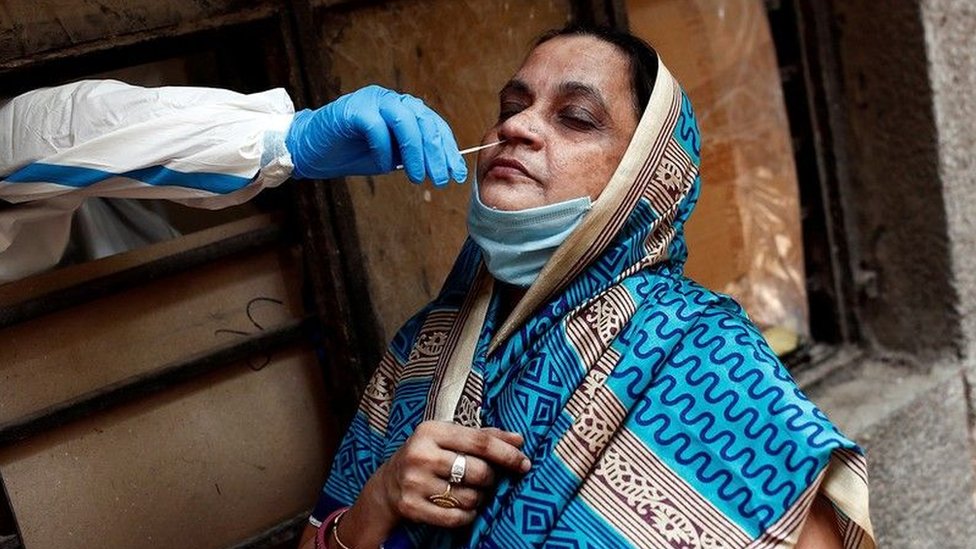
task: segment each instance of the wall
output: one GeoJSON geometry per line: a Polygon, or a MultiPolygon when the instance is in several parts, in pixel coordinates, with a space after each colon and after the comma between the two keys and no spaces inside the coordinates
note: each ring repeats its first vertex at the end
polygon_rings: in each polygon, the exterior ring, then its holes
{"type": "Polygon", "coordinates": [[[967,0],[925,0],[921,5],[929,67],[929,79],[932,90],[933,108],[938,134],[938,161],[939,179],[944,192],[943,206],[946,211],[952,274],[957,298],[949,314],[960,315],[962,329],[960,346],[963,355],[971,361],[976,355],[976,256],[976,222],[972,219],[976,208],[976,163],[973,155],[976,150],[976,102],[972,92],[976,87],[976,4],[967,0]]]}
{"type": "Polygon", "coordinates": [[[867,450],[872,489],[872,514],[880,547],[971,548],[976,537],[974,425],[974,373],[976,369],[976,265],[972,216],[976,209],[976,173],[971,154],[976,143],[976,101],[971,94],[976,82],[976,6],[964,0],[912,0],[886,3],[883,11],[873,3],[831,1],[819,23],[834,38],[820,64],[825,70],[812,76],[828,81],[831,128],[839,148],[831,153],[841,160],[838,176],[858,297],[854,306],[868,345],[863,349],[842,351],[838,358],[800,376],[808,395],[867,450]]]}
{"type": "Polygon", "coordinates": [[[841,87],[838,97],[837,130],[847,135],[846,172],[841,184],[857,294],[856,309],[862,329],[869,341],[877,347],[931,357],[957,348],[960,331],[955,304],[955,288],[944,275],[950,268],[950,250],[947,236],[946,203],[942,200],[939,161],[939,134],[934,109],[923,25],[917,1],[897,1],[880,11],[873,3],[833,2],[841,87]]]}

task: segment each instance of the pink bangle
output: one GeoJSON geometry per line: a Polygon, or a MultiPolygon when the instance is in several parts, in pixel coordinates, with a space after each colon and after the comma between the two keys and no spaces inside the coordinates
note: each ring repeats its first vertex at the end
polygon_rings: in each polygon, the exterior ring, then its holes
{"type": "MultiPolygon", "coordinates": [[[[332,512],[322,523],[316,532],[315,541],[315,549],[325,549],[328,547],[326,539],[330,530],[335,526],[334,524],[350,507],[342,507],[332,512]]],[[[343,545],[339,541],[340,546],[343,545]]]]}

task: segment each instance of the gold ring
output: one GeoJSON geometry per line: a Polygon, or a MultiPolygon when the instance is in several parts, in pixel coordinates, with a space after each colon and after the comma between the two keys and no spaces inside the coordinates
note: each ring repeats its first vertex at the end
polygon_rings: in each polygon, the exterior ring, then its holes
{"type": "Polygon", "coordinates": [[[450,509],[458,508],[460,506],[460,502],[458,499],[451,495],[451,490],[452,486],[449,482],[446,489],[442,494],[437,494],[429,497],[428,499],[433,503],[441,508],[450,509]]]}

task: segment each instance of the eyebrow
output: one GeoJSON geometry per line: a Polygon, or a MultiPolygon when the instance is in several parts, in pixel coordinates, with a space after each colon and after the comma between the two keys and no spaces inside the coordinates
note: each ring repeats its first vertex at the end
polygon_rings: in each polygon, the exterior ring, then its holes
{"type": "Polygon", "coordinates": [[[584,83],[576,81],[569,81],[560,84],[559,91],[562,95],[582,97],[594,103],[605,112],[610,112],[602,95],[596,88],[584,83]]]}
{"type": "Polygon", "coordinates": [[[499,92],[499,96],[503,95],[507,92],[512,92],[524,95],[532,95],[530,87],[524,81],[517,79],[512,79],[505,84],[499,92]]]}
{"type": "MultiPolygon", "coordinates": [[[[582,97],[594,103],[605,112],[610,112],[602,95],[597,89],[590,85],[577,81],[568,81],[559,84],[559,92],[561,95],[582,97]]],[[[531,96],[534,95],[529,85],[524,81],[517,79],[512,79],[504,85],[499,94],[501,96],[507,93],[514,93],[531,96]]]]}

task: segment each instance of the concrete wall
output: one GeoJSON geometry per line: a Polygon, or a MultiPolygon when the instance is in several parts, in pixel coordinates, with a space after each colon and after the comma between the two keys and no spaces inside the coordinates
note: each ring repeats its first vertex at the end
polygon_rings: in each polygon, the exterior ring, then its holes
{"type": "Polygon", "coordinates": [[[825,59],[826,72],[815,76],[831,80],[838,92],[832,100],[831,130],[836,133],[846,231],[858,290],[856,313],[867,344],[800,377],[807,391],[849,435],[857,439],[868,451],[872,490],[872,515],[881,547],[976,547],[976,525],[973,430],[976,371],[976,232],[972,219],[976,211],[976,99],[976,4],[968,0],[900,0],[883,3],[835,1],[829,7],[834,59],[825,59]]]}
{"type": "Polygon", "coordinates": [[[924,29],[934,115],[938,132],[938,166],[948,227],[947,233],[951,258],[951,273],[957,297],[953,312],[958,316],[961,327],[960,346],[964,356],[970,359],[976,358],[976,256],[976,222],[973,218],[976,208],[976,101],[973,94],[976,89],[976,4],[970,0],[924,0],[921,12],[924,29]]]}
{"type": "Polygon", "coordinates": [[[933,110],[924,32],[917,1],[911,0],[887,1],[882,11],[875,2],[832,1],[839,75],[840,85],[835,114],[835,131],[844,135],[847,146],[840,189],[845,209],[845,220],[857,293],[856,313],[865,336],[875,347],[932,356],[957,346],[960,329],[954,308],[955,289],[945,275],[950,265],[945,206],[941,196],[937,123],[933,110]]]}

